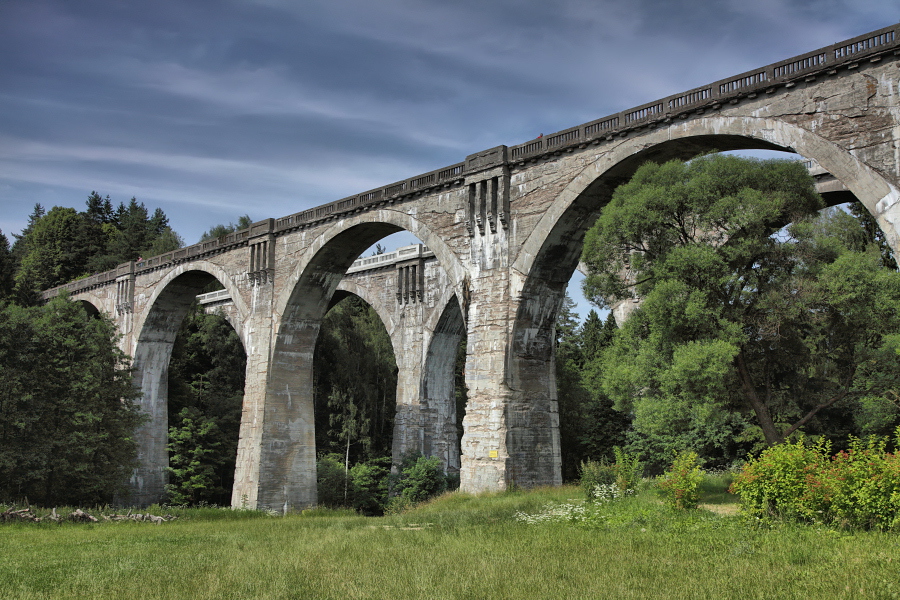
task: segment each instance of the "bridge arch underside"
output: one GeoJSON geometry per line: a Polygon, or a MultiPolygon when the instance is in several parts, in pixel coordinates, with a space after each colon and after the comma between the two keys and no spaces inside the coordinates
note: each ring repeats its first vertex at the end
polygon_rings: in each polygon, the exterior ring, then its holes
{"type": "Polygon", "coordinates": [[[457,426],[456,383],[455,373],[459,346],[466,331],[466,325],[460,305],[455,294],[446,302],[432,333],[425,358],[421,381],[421,391],[417,390],[419,399],[417,427],[406,427],[407,431],[419,431],[421,436],[416,448],[408,442],[405,448],[397,448],[398,438],[403,439],[401,429],[395,423],[395,456],[401,456],[403,452],[411,449],[420,451],[426,456],[439,458],[447,473],[460,473],[460,440],[457,426]]]}
{"type": "Polygon", "coordinates": [[[140,406],[149,419],[137,431],[138,451],[138,467],[133,474],[131,482],[132,503],[142,507],[160,501],[164,498],[168,463],[167,443],[168,439],[168,369],[174,343],[182,322],[192,304],[205,287],[218,279],[205,271],[193,270],[179,274],[163,285],[151,302],[143,321],[135,348],[133,367],[134,384],[141,390],[140,406]]]}
{"type": "Polygon", "coordinates": [[[396,411],[394,417],[391,454],[393,464],[399,465],[407,453],[420,453],[428,457],[438,457],[446,473],[458,473],[460,465],[460,445],[457,419],[455,371],[458,348],[465,331],[465,322],[455,294],[442,300],[443,311],[433,313],[430,323],[415,317],[423,315],[408,314],[398,321],[384,301],[369,288],[359,285],[344,279],[335,292],[329,305],[329,310],[347,297],[357,296],[373,307],[387,330],[392,343],[397,369],[396,411]],[[421,344],[428,346],[423,361],[421,344]]]}
{"type": "Polygon", "coordinates": [[[81,306],[88,316],[92,318],[99,318],[101,311],[98,305],[89,300],[83,298],[79,298],[79,302],[81,306]]]}
{"type": "MultiPolygon", "coordinates": [[[[554,343],[554,324],[569,280],[579,261],[585,235],[611,197],[616,187],[629,179],[641,164],[676,159],[686,160],[711,151],[766,149],[792,152],[815,160],[850,190],[824,196],[830,205],[858,199],[873,213],[896,251],[898,236],[891,223],[897,218],[897,189],[862,161],[841,147],[805,129],[772,119],[722,117],[696,120],[644,133],[622,141],[591,163],[573,179],[552,203],[525,244],[512,268],[519,274],[519,290],[511,290],[518,301],[507,358],[510,387],[528,398],[531,406],[555,406],[556,395],[554,343]]],[[[528,425],[517,430],[511,428],[506,438],[510,454],[519,453],[526,458],[520,468],[550,477],[554,459],[548,450],[542,456],[528,450],[534,447],[552,447],[556,434],[552,419],[536,414],[528,425]]]]}
{"type": "MultiPolygon", "coordinates": [[[[262,446],[260,450],[259,471],[256,482],[247,479],[247,486],[254,489],[246,495],[254,499],[256,508],[288,509],[313,505],[317,502],[316,483],[316,457],[313,400],[313,362],[315,345],[322,321],[347,270],[360,254],[379,240],[405,228],[395,223],[374,221],[355,223],[343,230],[335,229],[315,245],[315,253],[300,263],[300,272],[287,297],[276,301],[276,315],[281,315],[276,330],[264,399],[262,446]]],[[[382,316],[392,338],[399,369],[403,369],[401,356],[407,353],[394,341],[396,329],[382,316]]],[[[239,491],[235,488],[234,497],[238,498],[239,491]]]]}

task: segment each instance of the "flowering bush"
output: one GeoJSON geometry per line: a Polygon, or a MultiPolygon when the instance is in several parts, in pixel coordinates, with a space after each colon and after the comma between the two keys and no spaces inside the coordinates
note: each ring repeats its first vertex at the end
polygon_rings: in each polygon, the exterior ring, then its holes
{"type": "Polygon", "coordinates": [[[749,515],[761,518],[769,517],[793,520],[820,520],[829,501],[830,491],[824,476],[829,446],[822,440],[811,446],[802,438],[794,443],[787,442],[765,449],[759,457],[748,462],[732,484],[731,491],[740,496],[743,510],[749,515]]]}
{"type": "Polygon", "coordinates": [[[633,493],[640,481],[643,471],[643,463],[639,459],[638,455],[626,452],[615,446],[614,453],[616,460],[614,464],[609,464],[604,461],[583,461],[580,466],[581,478],[580,485],[588,501],[598,500],[603,501],[623,497],[629,493],[633,493]],[[613,492],[613,488],[617,488],[617,492],[613,492]],[[598,498],[598,493],[602,496],[598,498]]]}
{"type": "Polygon", "coordinates": [[[607,502],[624,498],[635,494],[635,490],[631,488],[623,490],[615,483],[610,484],[597,484],[591,492],[590,499],[596,502],[607,502]]]}
{"type": "MultiPolygon", "coordinates": [[[[743,509],[748,515],[759,518],[773,518],[838,524],[845,526],[880,529],[900,529],[900,454],[886,452],[887,438],[872,436],[865,440],[851,439],[850,448],[829,458],[830,447],[822,441],[809,445],[802,438],[794,443],[786,443],[766,449],[759,457],[748,462],[732,484],[731,491],[740,496],[743,509]]],[[[900,427],[896,435],[900,444],[900,427]]]]}
{"type": "Polygon", "coordinates": [[[587,461],[582,461],[580,467],[580,486],[588,501],[593,501],[595,498],[595,491],[599,488],[603,488],[607,486],[615,486],[615,466],[602,461],[597,461],[589,460],[587,461]]]}
{"type": "Polygon", "coordinates": [[[832,519],[839,523],[855,527],[881,529],[900,529],[900,454],[885,452],[887,439],[873,436],[865,440],[852,439],[849,450],[835,454],[829,466],[830,510],[832,519]]]}
{"type": "Polygon", "coordinates": [[[514,514],[514,520],[528,524],[553,523],[578,523],[584,521],[589,512],[584,504],[576,503],[564,503],[560,504],[551,504],[544,507],[541,512],[534,514],[525,513],[520,511],[514,514]]]}
{"type": "Polygon", "coordinates": [[[663,475],[658,478],[657,485],[667,504],[676,509],[695,509],[699,503],[700,484],[704,478],[699,466],[697,453],[692,451],[682,451],[677,453],[672,464],[663,475]]]}

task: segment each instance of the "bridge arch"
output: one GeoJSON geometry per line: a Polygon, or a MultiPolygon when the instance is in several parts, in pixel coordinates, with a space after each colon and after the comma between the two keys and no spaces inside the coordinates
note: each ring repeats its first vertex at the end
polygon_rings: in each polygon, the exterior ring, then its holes
{"type": "MultiPolygon", "coordinates": [[[[250,312],[240,293],[240,288],[233,280],[231,275],[220,266],[205,260],[198,260],[183,266],[178,266],[170,271],[153,286],[153,291],[135,323],[135,331],[139,332],[138,341],[143,333],[144,324],[162,295],[171,293],[169,287],[172,282],[186,274],[193,272],[199,273],[195,277],[206,279],[200,289],[214,279],[218,281],[227,290],[236,309],[237,318],[233,319],[229,315],[228,320],[243,341],[243,324],[249,316],[250,312]],[[199,275],[200,272],[207,275],[199,275]]],[[[186,295],[197,285],[190,285],[190,289],[185,291],[186,295]]]]}
{"type": "Polygon", "coordinates": [[[422,450],[428,456],[439,456],[448,473],[458,473],[460,469],[460,439],[456,428],[457,418],[455,375],[457,352],[461,340],[466,332],[466,323],[463,310],[453,290],[446,290],[439,304],[443,310],[435,311],[424,327],[430,335],[425,356],[419,396],[428,416],[423,429],[427,429],[422,450]]]}
{"type": "Polygon", "coordinates": [[[339,269],[338,278],[342,277],[345,271],[364,250],[387,235],[405,230],[416,236],[433,252],[449,276],[454,288],[458,288],[465,279],[466,270],[459,258],[439,236],[420,220],[404,212],[383,209],[342,219],[317,236],[300,259],[297,266],[289,275],[288,279],[275,303],[275,316],[284,315],[302,279],[311,269],[316,271],[316,277],[323,277],[325,264],[330,265],[329,274],[339,269]]]}
{"type": "Polygon", "coordinates": [[[259,464],[259,484],[256,501],[258,505],[284,507],[313,505],[317,502],[316,481],[316,459],[313,400],[313,367],[314,351],[321,323],[336,289],[354,260],[367,248],[385,236],[405,229],[423,241],[433,251],[455,289],[464,281],[465,271],[459,259],[444,241],[414,216],[395,210],[383,209],[339,220],[307,244],[307,249],[295,264],[274,302],[272,351],[265,391],[263,415],[266,442],[259,464]]]}
{"type": "Polygon", "coordinates": [[[720,117],[695,118],[623,139],[586,166],[561,192],[546,211],[518,254],[512,268],[521,275],[519,293],[524,289],[526,279],[535,275],[557,280],[563,275],[567,279],[577,264],[584,235],[610,197],[616,186],[627,181],[640,165],[648,161],[660,162],[674,158],[688,159],[704,152],[746,149],[768,149],[794,152],[804,157],[814,159],[853,193],[876,218],[894,251],[900,250],[900,190],[857,156],[811,131],[779,119],[762,117],[720,117]]]}
{"type": "MultiPolygon", "coordinates": [[[[241,322],[246,319],[247,311],[235,285],[224,270],[206,261],[199,261],[174,269],[159,281],[136,321],[136,341],[133,360],[134,384],[142,391],[138,404],[149,419],[136,432],[138,444],[138,465],[131,482],[132,502],[143,506],[160,501],[164,495],[168,462],[167,444],[168,438],[168,369],[174,342],[182,321],[199,292],[210,283],[217,280],[231,293],[241,322]]],[[[240,329],[234,327],[246,348],[246,341],[240,329]]]]}
{"type": "Polygon", "coordinates": [[[115,308],[109,309],[106,305],[108,304],[104,300],[97,295],[91,292],[81,292],[70,299],[81,304],[89,316],[96,316],[100,314],[105,314],[111,318],[115,317],[115,308]]]}
{"type": "Polygon", "coordinates": [[[348,295],[355,295],[371,306],[375,311],[385,328],[391,340],[393,350],[396,356],[399,349],[398,344],[394,334],[396,328],[392,312],[381,302],[381,298],[368,287],[360,285],[353,281],[347,279],[343,279],[338,286],[329,304],[328,309],[329,310],[348,295]]]}
{"type": "Polygon", "coordinates": [[[349,294],[356,295],[373,307],[386,329],[390,338],[398,371],[392,448],[391,453],[395,464],[399,464],[406,452],[420,452],[429,457],[436,456],[447,472],[458,472],[460,464],[460,446],[456,423],[455,369],[458,345],[465,331],[465,322],[454,290],[449,286],[431,290],[439,293],[433,308],[424,308],[417,303],[404,308],[397,303],[393,289],[386,294],[380,287],[361,285],[348,277],[341,281],[330,302],[329,309],[349,294]]]}
{"type": "MultiPolygon", "coordinates": [[[[529,406],[550,406],[548,421],[556,419],[555,351],[554,334],[555,321],[569,280],[578,263],[585,234],[609,200],[616,186],[627,181],[640,165],[648,161],[660,162],[674,158],[687,159],[711,150],[766,149],[790,151],[815,160],[851,191],[877,219],[895,252],[900,246],[895,224],[900,224],[900,194],[893,184],[857,156],[811,131],[775,118],[711,116],[694,118],[635,134],[611,143],[577,174],[553,200],[521,248],[511,266],[510,293],[516,304],[511,325],[510,342],[505,350],[506,380],[517,396],[526,399],[529,406]]],[[[553,437],[558,434],[552,427],[535,430],[538,440],[550,447],[559,447],[553,437]]],[[[536,443],[532,437],[523,436],[524,442],[508,435],[507,445],[515,450],[536,443]]],[[[549,452],[545,458],[535,459],[531,471],[540,472],[550,460],[549,452]]]]}

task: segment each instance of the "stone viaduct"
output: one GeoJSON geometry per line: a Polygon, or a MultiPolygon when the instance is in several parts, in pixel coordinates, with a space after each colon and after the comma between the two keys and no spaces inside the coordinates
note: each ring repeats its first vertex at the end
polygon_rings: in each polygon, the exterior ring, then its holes
{"type": "Polygon", "coordinates": [[[463,162],[285,217],[257,222],[248,229],[47,291],[46,298],[63,289],[117,320],[124,348],[134,359],[135,381],[143,393],[141,405],[151,418],[140,434],[141,465],[133,477],[133,501],[145,503],[159,499],[165,479],[167,367],[175,334],[188,306],[207,283],[218,279],[232,301],[231,319],[247,350],[246,384],[232,504],[282,510],[316,503],[316,487],[312,403],[312,356],[319,325],[336,294],[356,293],[369,300],[376,293],[345,274],[362,252],[387,234],[407,229],[431,250],[391,264],[382,275],[381,313],[406,364],[398,385],[397,445],[437,452],[447,445],[445,396],[452,385],[451,349],[463,329],[467,335],[465,377],[468,393],[459,465],[462,490],[474,492],[561,483],[554,367],[554,320],[566,286],[578,262],[584,234],[617,186],[643,162],[692,157],[709,150],[782,149],[815,160],[876,216],[895,252],[900,249],[900,27],[896,25],[514,146],[501,146],[470,155],[463,162]],[[403,318],[415,325],[396,325],[403,318]]]}

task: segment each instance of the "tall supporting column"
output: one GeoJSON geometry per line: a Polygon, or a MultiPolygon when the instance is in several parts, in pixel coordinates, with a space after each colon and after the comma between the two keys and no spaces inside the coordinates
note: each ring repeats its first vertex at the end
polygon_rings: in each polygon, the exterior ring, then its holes
{"type": "Polygon", "coordinates": [[[270,351],[268,344],[261,344],[259,349],[254,348],[253,356],[248,352],[247,378],[232,506],[274,510],[281,512],[312,506],[317,502],[312,366],[314,346],[319,327],[319,322],[295,321],[282,325],[274,350],[270,351]]]}
{"type": "MultiPolygon", "coordinates": [[[[396,409],[392,440],[392,463],[399,464],[407,453],[422,453],[429,456],[426,431],[427,415],[427,404],[421,394],[422,364],[423,350],[422,346],[424,307],[413,297],[410,301],[408,293],[398,293],[398,326],[391,336],[398,370],[396,396],[396,409]]],[[[398,281],[404,282],[404,276],[408,281],[408,268],[398,269],[398,281]]]]}
{"type": "Polygon", "coordinates": [[[147,419],[135,433],[138,450],[138,466],[133,472],[129,483],[130,495],[124,503],[139,506],[145,506],[162,501],[164,497],[168,463],[167,443],[168,439],[168,366],[172,350],[172,340],[164,339],[144,340],[140,343],[133,364],[135,385],[142,392],[137,404],[147,419]]]}
{"type": "Polygon", "coordinates": [[[133,365],[134,383],[141,393],[138,404],[148,419],[135,432],[138,449],[138,465],[131,478],[129,503],[143,506],[162,501],[164,497],[168,463],[167,443],[168,439],[168,368],[174,342],[181,323],[198,291],[212,279],[209,274],[197,272],[190,272],[179,277],[167,285],[165,291],[159,295],[145,318],[136,344],[133,365]]]}
{"type": "Polygon", "coordinates": [[[271,348],[271,320],[268,315],[254,314],[245,328],[246,332],[244,342],[247,357],[245,373],[245,385],[231,505],[235,508],[257,508],[259,496],[259,485],[261,452],[264,429],[264,414],[271,348]]]}
{"type": "Polygon", "coordinates": [[[504,490],[512,486],[530,487],[561,484],[558,412],[555,389],[553,338],[553,323],[559,303],[560,294],[516,299],[509,299],[507,274],[495,271],[474,281],[473,300],[469,307],[466,375],[469,397],[464,423],[461,487],[464,491],[475,492],[504,490]]]}

